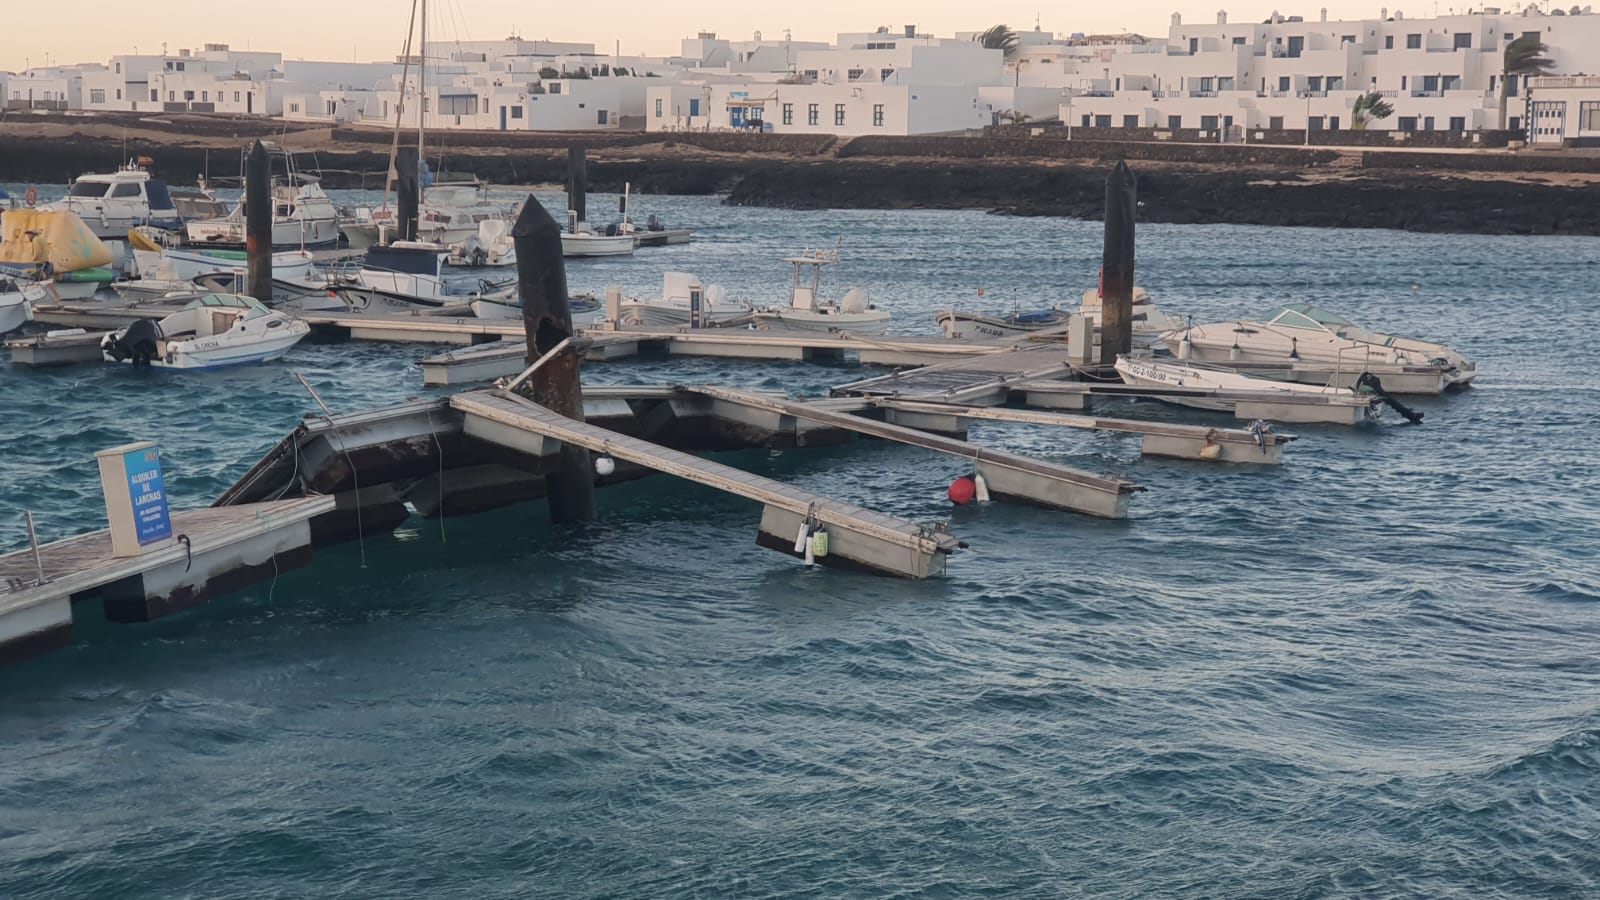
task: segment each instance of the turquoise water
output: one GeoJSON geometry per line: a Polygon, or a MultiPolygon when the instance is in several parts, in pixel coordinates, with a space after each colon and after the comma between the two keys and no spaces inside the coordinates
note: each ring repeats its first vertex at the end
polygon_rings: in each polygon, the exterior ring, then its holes
{"type": "MultiPolygon", "coordinates": [[[[1599,324],[1600,240],[1464,237],[1381,232],[1143,225],[1138,276],[1165,310],[1206,320],[1255,314],[1283,301],[1317,302],[1372,328],[1445,340],[1479,362],[1481,384],[1456,397],[1421,401],[1423,427],[1301,428],[1283,467],[1256,470],[1140,460],[1132,438],[984,425],[973,439],[1145,483],[1124,523],[1008,506],[950,509],[942,493],[962,465],[894,445],[731,455],[735,464],[911,519],[946,520],[971,546],[940,580],[910,583],[805,568],[753,545],[756,506],[661,478],[603,491],[601,523],[573,530],[548,525],[541,504],[440,523],[414,521],[388,540],[324,551],[311,568],[149,626],[81,625],[76,646],[0,675],[0,896],[1298,896],[1575,896],[1600,894],[1600,560],[1600,479],[1591,463],[1600,380],[1585,361],[1599,324]]],[[[189,375],[94,367],[39,372],[0,368],[9,426],[1,435],[0,544],[17,547],[25,508],[51,537],[99,526],[93,450],[140,437],[162,442],[175,502],[204,505],[314,407],[288,370],[302,371],[337,411],[425,395],[416,364],[431,348],[305,343],[280,365],[189,375]]],[[[725,208],[706,198],[647,197],[637,208],[695,228],[696,244],[570,267],[573,290],[654,289],[669,266],[764,302],[782,299],[789,274],[779,255],[845,239],[833,286],[865,285],[902,333],[933,332],[932,313],[949,305],[1071,302],[1096,279],[1098,224],[940,212],[802,212],[725,208]]],[[[585,370],[594,383],[716,382],[817,394],[861,369],[701,360],[619,363],[585,370]]],[[[1139,412],[1213,423],[1202,413],[1139,412]]]]}

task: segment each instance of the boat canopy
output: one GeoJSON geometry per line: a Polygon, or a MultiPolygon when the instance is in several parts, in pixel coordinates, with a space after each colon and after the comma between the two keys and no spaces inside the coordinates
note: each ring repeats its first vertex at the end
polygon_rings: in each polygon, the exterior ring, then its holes
{"type": "Polygon", "coordinates": [[[1288,327],[1331,331],[1351,326],[1353,323],[1323,309],[1304,303],[1296,303],[1278,307],[1267,318],[1266,323],[1288,327]]]}
{"type": "Polygon", "coordinates": [[[183,308],[187,309],[210,308],[231,308],[247,310],[246,318],[253,318],[270,314],[271,310],[252,297],[235,294],[208,294],[195,299],[183,308]]]}
{"type": "Polygon", "coordinates": [[[374,270],[419,275],[439,276],[442,263],[445,253],[431,247],[427,249],[410,247],[376,247],[368,248],[363,267],[374,270]]]}

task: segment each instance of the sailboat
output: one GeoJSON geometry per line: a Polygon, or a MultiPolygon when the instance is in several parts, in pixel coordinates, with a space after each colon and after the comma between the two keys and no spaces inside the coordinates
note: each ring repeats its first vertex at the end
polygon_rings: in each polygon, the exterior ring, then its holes
{"type": "Polygon", "coordinates": [[[417,54],[417,152],[420,192],[416,235],[404,235],[397,210],[389,205],[388,192],[393,185],[401,127],[405,111],[406,82],[412,58],[412,31],[408,29],[400,83],[401,95],[396,111],[384,205],[380,208],[358,207],[352,216],[339,223],[339,229],[351,249],[366,249],[406,239],[447,245],[461,243],[477,235],[483,222],[510,219],[510,209],[493,204],[488,198],[487,185],[475,178],[445,182],[435,180],[427,162],[425,138],[427,113],[426,58],[428,1],[420,0],[420,50],[417,54]]]}

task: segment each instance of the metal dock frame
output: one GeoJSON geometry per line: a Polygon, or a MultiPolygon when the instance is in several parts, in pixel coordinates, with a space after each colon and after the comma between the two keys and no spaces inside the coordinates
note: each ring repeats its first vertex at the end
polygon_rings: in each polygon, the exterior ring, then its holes
{"type": "Polygon", "coordinates": [[[958,541],[947,533],[849,504],[692,455],[564,417],[521,397],[501,391],[463,393],[450,398],[451,407],[464,414],[464,431],[470,436],[540,456],[555,452],[558,442],[567,442],[624,461],[763,503],[757,544],[795,556],[796,535],[807,521],[826,526],[830,535],[828,554],[816,560],[823,564],[911,578],[923,578],[943,573],[945,557],[959,547],[958,541]]]}

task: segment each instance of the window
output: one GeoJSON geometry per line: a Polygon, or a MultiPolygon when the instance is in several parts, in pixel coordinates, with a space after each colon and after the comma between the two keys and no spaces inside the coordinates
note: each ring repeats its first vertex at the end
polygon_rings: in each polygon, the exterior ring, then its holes
{"type": "Polygon", "coordinates": [[[1284,116],[1270,116],[1268,127],[1272,130],[1282,130],[1284,127],[1284,116]]]}
{"type": "Polygon", "coordinates": [[[1318,116],[1308,117],[1308,130],[1316,132],[1324,130],[1324,117],[1318,116]]]}
{"type": "Polygon", "coordinates": [[[1322,91],[1322,78],[1319,76],[1311,76],[1307,78],[1307,90],[1311,92],[1318,92],[1322,91]]]}
{"type": "Polygon", "coordinates": [[[1426,131],[1430,131],[1434,130],[1434,116],[1425,116],[1422,125],[1422,130],[1426,131]]]}
{"type": "Polygon", "coordinates": [[[509,118],[514,119],[522,119],[524,116],[524,109],[520,106],[514,106],[509,109],[509,118]]]}
{"type": "Polygon", "coordinates": [[[104,198],[110,186],[103,182],[92,182],[78,181],[72,185],[68,192],[68,197],[81,198],[104,198]]]}
{"type": "Polygon", "coordinates": [[[1127,128],[1136,128],[1140,127],[1139,115],[1135,114],[1125,114],[1123,117],[1122,127],[1127,128]]]}
{"type": "Polygon", "coordinates": [[[1460,76],[1443,76],[1441,83],[1441,89],[1445,91],[1459,90],[1461,86],[1460,81],[1460,76]]]}
{"type": "Polygon", "coordinates": [[[1408,34],[1406,37],[1406,49],[1420,49],[1422,45],[1421,42],[1421,34],[1408,34]]]}
{"type": "Polygon", "coordinates": [[[1182,119],[1181,115],[1169,115],[1167,119],[1167,127],[1171,129],[1178,129],[1182,128],[1182,119]]]}
{"type": "Polygon", "coordinates": [[[1398,118],[1397,123],[1398,130],[1404,132],[1416,132],[1418,121],[1416,116],[1403,116],[1398,118]]]}
{"type": "Polygon", "coordinates": [[[1505,78],[1504,88],[1506,96],[1511,97],[1519,96],[1519,81],[1517,76],[1513,75],[1506,75],[1505,78]]]}
{"type": "Polygon", "coordinates": [[[177,71],[185,71],[186,65],[184,62],[177,62],[175,67],[177,71]]]}
{"type": "Polygon", "coordinates": [[[1455,132],[1462,132],[1466,130],[1466,119],[1462,116],[1450,117],[1449,126],[1449,130],[1455,132]]]}
{"type": "Polygon", "coordinates": [[[1344,85],[1342,76],[1327,76],[1325,84],[1327,91],[1336,91],[1343,90],[1344,85]]]}
{"type": "Polygon", "coordinates": [[[873,109],[873,125],[876,127],[882,127],[884,124],[885,113],[883,104],[874,104],[873,109]]]}
{"type": "Polygon", "coordinates": [[[1387,35],[1385,38],[1385,49],[1394,49],[1394,35],[1387,35]]]}
{"type": "Polygon", "coordinates": [[[105,104],[105,93],[103,89],[92,89],[90,92],[90,102],[93,104],[105,104]]]}
{"type": "Polygon", "coordinates": [[[862,76],[865,70],[858,68],[853,68],[848,70],[847,76],[849,81],[854,81],[859,80],[862,76]]]}
{"type": "Polygon", "coordinates": [[[819,104],[813,103],[808,105],[808,125],[813,126],[819,125],[819,104]]]}
{"type": "Polygon", "coordinates": [[[1343,35],[1341,38],[1341,45],[1348,43],[1354,43],[1356,39],[1356,35],[1343,35]]]}
{"type": "Polygon", "coordinates": [[[1423,92],[1437,92],[1439,89],[1439,76],[1435,75],[1428,75],[1423,77],[1423,92]]]}
{"type": "Polygon", "coordinates": [[[158,91],[155,89],[150,89],[150,102],[157,102],[159,99],[158,91]]]}
{"type": "Polygon", "coordinates": [[[661,98],[656,98],[654,104],[654,116],[657,118],[662,118],[664,111],[664,100],[661,98]]]}
{"type": "Polygon", "coordinates": [[[793,103],[783,103],[781,112],[783,125],[793,125],[793,103]]]}
{"type": "Polygon", "coordinates": [[[892,68],[883,68],[879,70],[880,81],[886,81],[894,74],[895,70],[892,68]]]}
{"type": "Polygon", "coordinates": [[[1235,78],[1231,76],[1219,76],[1217,80],[1217,91],[1231,91],[1235,89],[1235,78]]]}
{"type": "Polygon", "coordinates": [[[1280,76],[1278,84],[1278,90],[1284,92],[1291,90],[1291,76],[1280,76]]]}
{"type": "Polygon", "coordinates": [[[700,115],[700,101],[697,97],[689,101],[689,115],[692,117],[696,117],[700,115]]]}
{"type": "Polygon", "coordinates": [[[202,102],[209,102],[209,91],[201,91],[201,98],[202,102]]]}
{"type": "Polygon", "coordinates": [[[562,84],[559,82],[552,82],[549,86],[549,93],[553,95],[562,94],[562,84]]]}
{"type": "Polygon", "coordinates": [[[184,93],[184,101],[193,101],[195,98],[195,92],[192,90],[185,90],[184,93]]]}
{"type": "MultiPolygon", "coordinates": [[[[236,91],[233,94],[233,100],[235,103],[240,102],[241,97],[240,92],[236,91]]],[[[385,108],[385,114],[387,114],[387,110],[385,108]]]]}
{"type": "Polygon", "coordinates": [[[1094,120],[1094,127],[1101,128],[1108,128],[1112,127],[1112,115],[1095,115],[1094,120]]]}
{"type": "Polygon", "coordinates": [[[597,110],[597,124],[602,125],[608,124],[608,110],[602,109],[597,110]]]}
{"type": "Polygon", "coordinates": [[[835,126],[844,126],[846,122],[845,104],[836,104],[834,111],[834,122],[835,126]]]}
{"type": "Polygon", "coordinates": [[[1198,49],[1198,38],[1189,38],[1189,54],[1192,55],[1196,54],[1198,49]]]}
{"type": "Polygon", "coordinates": [[[1600,132],[1600,101],[1581,101],[1578,119],[1578,128],[1580,132],[1591,131],[1600,132]]]}
{"type": "Polygon", "coordinates": [[[1471,33],[1459,32],[1454,35],[1454,49],[1470,49],[1472,46],[1472,37],[1471,33]]]}
{"type": "Polygon", "coordinates": [[[1232,40],[1232,44],[1236,46],[1243,46],[1246,42],[1246,38],[1242,37],[1234,37],[1232,40]]]}
{"type": "Polygon", "coordinates": [[[1217,116],[1213,115],[1201,115],[1201,129],[1208,131],[1217,129],[1219,120],[1217,116]]]}
{"type": "Polygon", "coordinates": [[[818,70],[805,70],[804,76],[807,80],[814,81],[818,78],[818,70]]]}
{"type": "Polygon", "coordinates": [[[293,102],[289,104],[289,113],[300,113],[300,104],[297,102],[293,102]]]}
{"type": "Polygon", "coordinates": [[[122,70],[122,64],[119,62],[115,63],[115,73],[120,74],[122,70]]]}
{"type": "Polygon", "coordinates": [[[1328,120],[1329,126],[1328,124],[1329,130],[1336,131],[1340,129],[1340,117],[1336,116],[1330,116],[1328,120]]]}
{"type": "Polygon", "coordinates": [[[176,91],[168,91],[168,102],[176,102],[176,91]]]}
{"type": "Polygon", "coordinates": [[[1215,79],[1212,77],[1200,77],[1198,90],[1204,93],[1212,93],[1215,89],[1215,79]]]}
{"type": "Polygon", "coordinates": [[[115,92],[115,96],[116,100],[121,101],[123,98],[123,93],[121,89],[117,89],[115,92]]]}
{"type": "Polygon", "coordinates": [[[122,183],[114,186],[109,196],[112,198],[127,198],[140,196],[140,185],[133,183],[122,183]]]}

